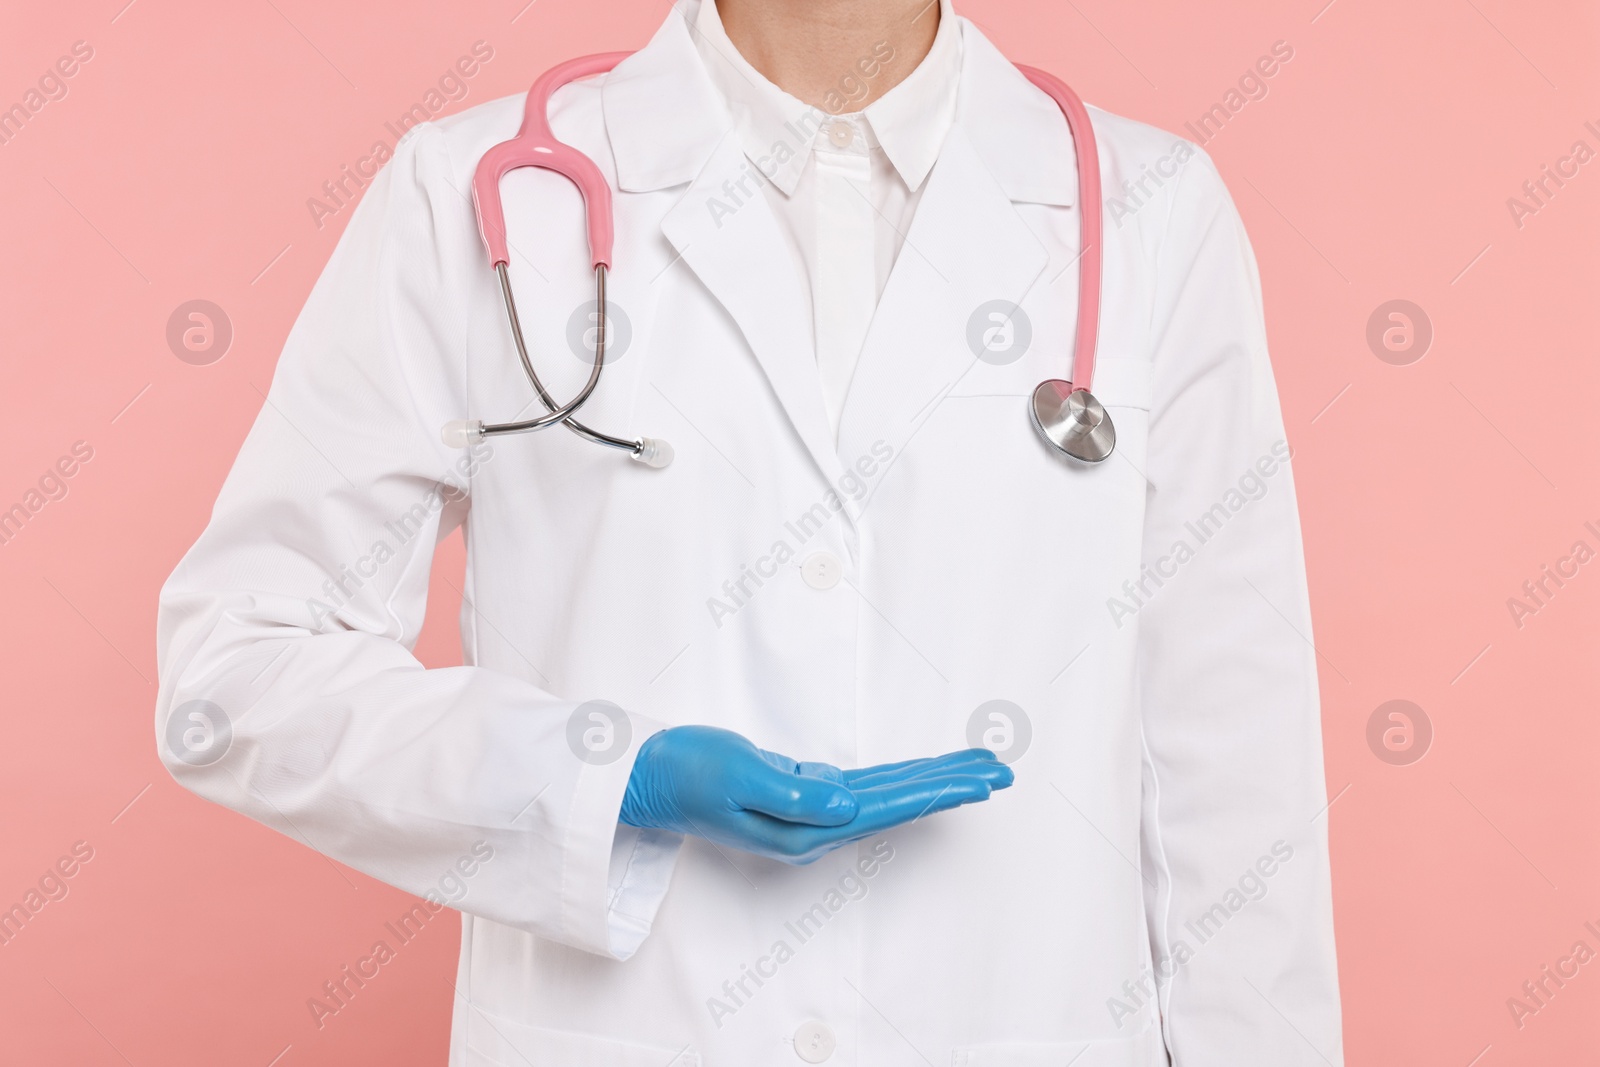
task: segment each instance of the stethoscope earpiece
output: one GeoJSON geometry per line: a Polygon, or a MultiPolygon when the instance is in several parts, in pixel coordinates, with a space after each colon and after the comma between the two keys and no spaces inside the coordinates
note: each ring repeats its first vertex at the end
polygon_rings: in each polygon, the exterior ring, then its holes
{"type": "Polygon", "coordinates": [[[1071,383],[1056,378],[1039,383],[1032,395],[1029,410],[1032,423],[1042,438],[1055,450],[1074,459],[1088,463],[1099,463],[1113,454],[1116,438],[1114,424],[1102,404],[1088,389],[1075,389],[1071,383]]]}
{"type": "Polygon", "coordinates": [[[640,439],[638,450],[630,454],[632,459],[654,469],[664,468],[670,465],[675,457],[675,453],[670,443],[661,439],[645,437],[640,439]]]}
{"type": "Polygon", "coordinates": [[[465,449],[475,444],[483,438],[483,423],[479,420],[453,420],[444,424],[441,433],[441,439],[445,447],[452,449],[465,449]]]}

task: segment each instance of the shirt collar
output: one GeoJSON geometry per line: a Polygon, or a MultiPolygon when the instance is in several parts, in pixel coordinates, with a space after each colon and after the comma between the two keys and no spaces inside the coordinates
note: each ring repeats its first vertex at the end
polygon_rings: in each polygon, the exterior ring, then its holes
{"type": "Polygon", "coordinates": [[[748,159],[787,196],[792,193],[819,138],[827,145],[826,125],[835,114],[864,119],[861,132],[868,147],[877,144],[910,190],[917,190],[931,170],[954,119],[962,62],[961,35],[949,0],[938,0],[940,23],[928,55],[904,80],[861,112],[851,109],[850,78],[865,82],[897,59],[888,44],[863,57],[821,108],[808,105],[773,84],[751,66],[728,38],[713,0],[704,0],[688,25],[707,73],[731,115],[734,130],[748,159]]]}

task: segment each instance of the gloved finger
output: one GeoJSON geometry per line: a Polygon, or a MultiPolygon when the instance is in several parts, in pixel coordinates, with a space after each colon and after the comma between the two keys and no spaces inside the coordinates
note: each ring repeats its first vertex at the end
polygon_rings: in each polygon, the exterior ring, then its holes
{"type": "Polygon", "coordinates": [[[846,829],[849,834],[878,832],[965,804],[988,799],[994,788],[984,777],[961,773],[932,776],[857,790],[858,815],[846,829]]]}
{"type": "Polygon", "coordinates": [[[996,760],[978,760],[973,762],[953,764],[919,770],[909,769],[890,775],[860,780],[850,787],[858,793],[872,788],[937,777],[958,775],[982,778],[989,783],[992,789],[1005,789],[1014,783],[1014,772],[1006,765],[996,760]]]}
{"type": "Polygon", "coordinates": [[[845,772],[844,783],[853,789],[910,780],[940,773],[969,773],[982,775],[996,782],[1006,776],[996,773],[1004,766],[988,749],[969,749],[934,757],[873,766],[845,772]]]}
{"type": "Polygon", "coordinates": [[[850,822],[858,813],[858,802],[852,791],[837,783],[821,777],[804,775],[783,770],[768,761],[751,766],[730,784],[728,797],[741,808],[787,822],[819,826],[834,826],[850,822]]]}
{"type": "Polygon", "coordinates": [[[936,779],[923,779],[870,790],[858,795],[861,806],[859,815],[848,824],[832,827],[813,827],[766,823],[751,827],[750,832],[759,839],[759,850],[787,862],[802,864],[809,863],[846,843],[870,837],[899,825],[964,804],[978,802],[987,798],[991,791],[987,783],[978,778],[957,775],[936,779]]]}
{"type": "Polygon", "coordinates": [[[828,763],[803,761],[798,764],[796,773],[802,776],[816,778],[840,784],[845,782],[845,773],[841,768],[828,763]]]}
{"type": "Polygon", "coordinates": [[[896,762],[879,764],[844,771],[848,782],[853,776],[869,775],[925,766],[938,762],[963,757],[969,757],[977,753],[986,753],[992,756],[986,749],[966,749],[930,757],[921,757],[896,762]]]}
{"type": "Polygon", "coordinates": [[[809,777],[821,778],[832,782],[843,782],[844,772],[840,767],[824,762],[798,761],[783,754],[763,749],[757,749],[763,759],[772,766],[782,771],[809,777]]]}

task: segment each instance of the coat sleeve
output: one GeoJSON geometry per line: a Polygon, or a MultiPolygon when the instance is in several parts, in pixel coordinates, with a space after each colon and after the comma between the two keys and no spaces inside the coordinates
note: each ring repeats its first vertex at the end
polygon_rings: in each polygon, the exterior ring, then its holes
{"type": "Polygon", "coordinates": [[[485,269],[464,181],[454,175],[445,138],[427,125],[409,133],[367,191],[289,336],[264,405],[224,484],[208,526],[163,587],[159,606],[157,740],[161,757],[180,784],[350,866],[417,895],[594,953],[626,959],[647,934],[681,839],[617,826],[617,813],[638,745],[661,725],[635,715],[628,749],[608,763],[579,757],[586,721],[569,728],[578,705],[517,676],[473,666],[426,670],[414,656],[436,542],[469,516],[473,472],[493,447],[447,450],[438,437],[444,421],[468,414],[461,383],[466,333],[460,279],[485,269]]]}
{"type": "Polygon", "coordinates": [[[1138,658],[1145,755],[1142,851],[1147,870],[1146,903],[1166,1039],[1175,1067],[1230,1067],[1242,1063],[1330,1067],[1343,1061],[1332,914],[1317,669],[1290,455],[1268,355],[1258,272],[1243,224],[1211,160],[1197,148],[1177,181],[1155,262],[1154,366],[1138,658]]]}

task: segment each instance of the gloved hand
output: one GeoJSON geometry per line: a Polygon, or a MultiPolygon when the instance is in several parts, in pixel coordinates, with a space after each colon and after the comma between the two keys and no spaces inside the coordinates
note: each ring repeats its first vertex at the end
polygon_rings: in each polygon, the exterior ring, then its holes
{"type": "Polygon", "coordinates": [[[809,863],[837,847],[926,815],[987,798],[993,790],[1011,786],[1013,773],[987,749],[969,749],[940,756],[846,771],[829,764],[802,762],[757,747],[738,733],[713,727],[694,725],[669,728],[651,736],[641,746],[627,786],[619,820],[627,825],[692,834],[723,845],[796,864],[809,863]]]}

